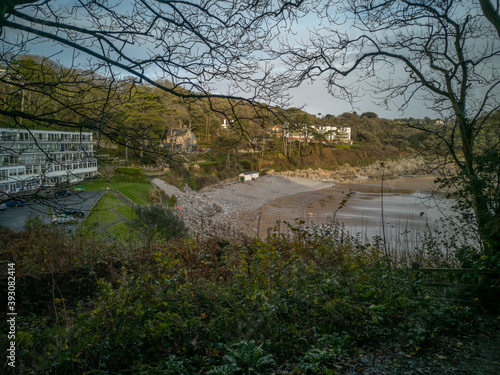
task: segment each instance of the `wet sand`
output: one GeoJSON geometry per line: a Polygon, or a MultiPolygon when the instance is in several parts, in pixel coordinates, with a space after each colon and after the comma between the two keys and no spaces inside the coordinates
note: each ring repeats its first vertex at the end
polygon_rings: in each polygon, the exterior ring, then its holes
{"type": "Polygon", "coordinates": [[[448,201],[440,194],[435,192],[434,177],[429,176],[410,178],[403,178],[391,180],[384,180],[382,193],[381,182],[353,183],[338,184],[329,188],[279,198],[261,207],[260,211],[260,226],[263,231],[276,226],[277,221],[286,221],[292,223],[297,220],[302,220],[309,224],[324,224],[334,217],[339,221],[353,234],[360,233],[369,237],[381,235],[382,222],[386,224],[386,230],[395,230],[395,235],[403,230],[420,230],[433,223],[441,217],[451,214],[448,201]]]}
{"type": "MultiPolygon", "coordinates": [[[[268,229],[276,226],[277,221],[286,221],[292,223],[297,219],[302,220],[309,224],[323,224],[335,217],[348,228],[351,233],[363,233],[368,236],[380,235],[383,208],[385,228],[395,227],[399,232],[402,227],[420,228],[437,219],[441,213],[435,207],[436,203],[430,196],[434,186],[432,176],[423,176],[384,180],[384,189],[381,195],[381,181],[339,183],[310,179],[267,175],[253,181],[245,182],[234,182],[203,190],[199,192],[191,191],[183,192],[159,180],[153,181],[169,195],[176,194],[186,224],[195,233],[224,236],[229,232],[239,232],[253,237],[265,235],[268,229]]],[[[440,199],[440,195],[436,193],[435,198],[440,199]]]]}

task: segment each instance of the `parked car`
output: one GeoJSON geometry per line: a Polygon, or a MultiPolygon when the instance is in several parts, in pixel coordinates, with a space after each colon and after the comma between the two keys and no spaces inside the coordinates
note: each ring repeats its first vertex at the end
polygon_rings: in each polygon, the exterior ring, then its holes
{"type": "Polygon", "coordinates": [[[20,207],[24,206],[24,202],[20,200],[9,200],[11,201],[6,201],[5,203],[7,207],[20,207]]]}
{"type": "Polygon", "coordinates": [[[52,224],[65,224],[74,223],[76,222],[76,218],[75,217],[63,214],[59,214],[57,215],[52,215],[51,219],[50,219],[52,224]]]}
{"type": "Polygon", "coordinates": [[[0,211],[6,210],[7,209],[7,205],[4,203],[0,203],[0,211]]]}
{"type": "Polygon", "coordinates": [[[62,214],[72,216],[76,216],[83,217],[85,216],[85,212],[82,210],[80,210],[72,208],[66,208],[61,211],[62,214]]]}
{"type": "Polygon", "coordinates": [[[71,194],[71,190],[69,189],[63,189],[56,191],[55,195],[56,197],[58,196],[65,197],[70,195],[71,194]]]}

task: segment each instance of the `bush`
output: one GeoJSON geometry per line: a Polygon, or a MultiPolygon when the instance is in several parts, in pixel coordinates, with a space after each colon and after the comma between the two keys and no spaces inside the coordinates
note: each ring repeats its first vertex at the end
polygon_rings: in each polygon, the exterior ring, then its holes
{"type": "Polygon", "coordinates": [[[212,175],[207,175],[209,176],[192,176],[187,179],[187,185],[193,190],[197,190],[197,191],[203,188],[217,183],[217,179],[216,177],[212,175]]]}
{"type": "Polygon", "coordinates": [[[124,174],[129,175],[141,175],[143,174],[141,169],[140,168],[130,167],[117,167],[116,169],[116,173],[124,174]]]}
{"type": "Polygon", "coordinates": [[[200,188],[198,181],[199,180],[195,177],[189,177],[187,180],[187,185],[193,190],[199,190],[200,188]]]}
{"type": "Polygon", "coordinates": [[[167,206],[168,207],[172,207],[176,205],[177,201],[177,197],[173,194],[170,196],[167,194],[161,189],[154,189],[149,192],[149,199],[152,203],[157,204],[162,204],[167,206]]]}
{"type": "MultiPolygon", "coordinates": [[[[368,346],[383,351],[392,345],[412,353],[417,348],[431,348],[443,334],[475,329],[474,306],[464,307],[456,301],[442,298],[437,289],[429,287],[402,263],[384,257],[379,243],[361,245],[338,227],[291,227],[294,237],[273,233],[268,238],[227,243],[214,239],[203,241],[184,239],[152,246],[152,252],[140,255],[119,244],[98,244],[82,237],[79,243],[68,237],[58,237],[41,227],[25,238],[14,232],[5,233],[9,249],[0,260],[15,260],[18,291],[25,305],[27,300],[34,305],[43,298],[46,307],[43,311],[23,314],[18,324],[18,335],[23,344],[17,362],[29,373],[79,374],[83,373],[162,374],[217,374],[328,373],[337,360],[357,347],[368,346]],[[25,282],[34,275],[39,278],[30,283],[25,282]],[[106,269],[112,277],[102,277],[106,269]]],[[[156,206],[136,208],[138,233],[159,241],[184,233],[183,225],[173,213],[156,206]]]]}
{"type": "Polygon", "coordinates": [[[137,206],[134,208],[135,216],[130,225],[137,232],[144,238],[147,244],[147,248],[151,246],[152,242],[156,240],[164,242],[176,238],[184,237],[187,233],[187,229],[183,221],[172,212],[161,205],[155,204],[154,205],[144,206],[137,206]]]}

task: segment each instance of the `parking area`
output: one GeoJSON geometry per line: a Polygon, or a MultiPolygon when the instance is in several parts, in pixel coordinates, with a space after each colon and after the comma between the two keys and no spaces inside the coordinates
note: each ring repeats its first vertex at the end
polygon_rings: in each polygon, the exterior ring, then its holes
{"type": "MultiPolygon", "coordinates": [[[[0,212],[0,225],[16,231],[22,230],[29,215],[38,216],[45,223],[50,224],[50,216],[55,213],[67,209],[71,209],[80,210],[84,212],[86,216],[94,204],[100,197],[104,193],[101,191],[97,192],[91,191],[72,192],[69,196],[64,196],[52,198],[41,201],[28,201],[23,207],[9,207],[5,210],[0,212]]],[[[79,224],[84,218],[80,217],[76,217],[76,223],[72,224],[60,224],[70,228],[79,224]]]]}

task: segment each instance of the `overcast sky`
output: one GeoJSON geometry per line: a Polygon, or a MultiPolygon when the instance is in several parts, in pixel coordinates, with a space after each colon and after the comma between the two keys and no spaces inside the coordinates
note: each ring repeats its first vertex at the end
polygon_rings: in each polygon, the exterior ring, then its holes
{"type": "MultiPolygon", "coordinates": [[[[428,110],[423,101],[416,98],[413,99],[410,106],[403,112],[398,111],[398,107],[395,103],[391,108],[386,108],[376,104],[376,100],[372,98],[368,92],[364,95],[360,95],[353,108],[350,103],[338,99],[329,94],[325,85],[324,79],[319,78],[314,82],[305,83],[289,92],[292,98],[291,105],[302,109],[311,114],[316,115],[320,114],[324,116],[325,114],[339,115],[345,112],[350,112],[355,111],[359,114],[366,112],[375,112],[379,117],[393,119],[405,117],[424,118],[424,117],[439,118],[440,115],[428,110]]],[[[54,56],[53,53],[62,51],[62,46],[55,46],[51,43],[33,45],[29,53],[50,57],[58,61],[67,66],[71,65],[72,52],[67,50],[54,56]]],[[[314,22],[319,22],[311,16],[306,16],[293,26],[297,39],[308,39],[308,29],[314,26],[314,22]]],[[[215,85],[217,92],[212,93],[223,93],[227,92],[221,84],[215,85]]],[[[139,47],[135,46],[138,50],[136,54],[140,55],[139,47]]],[[[83,55],[79,58],[86,59],[83,55]]]]}
{"type": "Polygon", "coordinates": [[[320,112],[322,116],[329,114],[337,116],[345,112],[351,112],[355,111],[360,115],[365,112],[373,112],[382,118],[392,119],[413,117],[414,118],[421,118],[428,117],[433,119],[438,117],[435,113],[427,109],[424,103],[416,100],[406,109],[404,113],[399,112],[396,107],[388,110],[384,107],[377,105],[368,93],[357,102],[354,109],[349,103],[338,99],[329,94],[323,82],[318,81],[313,84],[304,83],[298,88],[291,90],[293,97],[292,101],[293,105],[299,108],[303,107],[306,112],[316,115],[320,112]]]}

